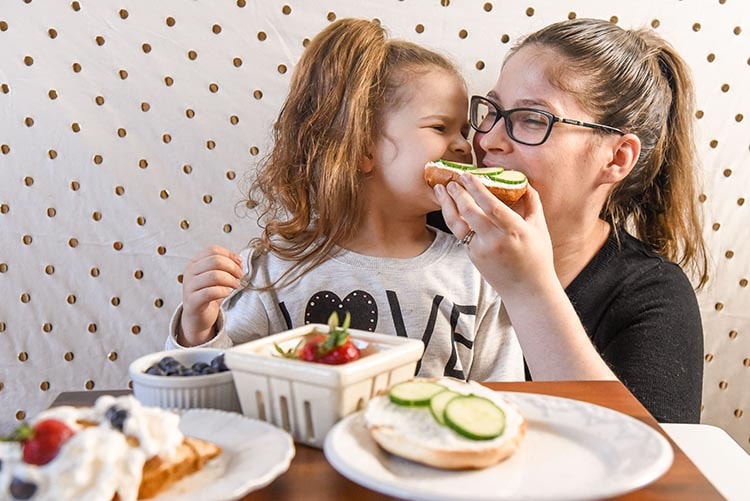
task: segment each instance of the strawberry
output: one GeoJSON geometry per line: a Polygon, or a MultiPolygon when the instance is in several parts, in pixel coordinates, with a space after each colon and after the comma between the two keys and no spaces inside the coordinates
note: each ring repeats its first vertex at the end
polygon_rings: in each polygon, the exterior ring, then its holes
{"type": "Polygon", "coordinates": [[[23,461],[29,464],[43,465],[48,463],[57,456],[60,448],[75,433],[63,422],[56,419],[46,419],[37,423],[33,428],[26,425],[21,426],[15,435],[23,444],[23,461]]]}
{"type": "Polygon", "coordinates": [[[336,365],[347,363],[356,360],[361,356],[359,350],[353,343],[348,332],[351,318],[349,313],[347,312],[343,325],[339,326],[338,314],[334,311],[328,319],[329,333],[325,335],[319,334],[307,339],[302,346],[298,345],[293,350],[285,351],[278,346],[275,347],[284,357],[325,364],[336,365]]]}

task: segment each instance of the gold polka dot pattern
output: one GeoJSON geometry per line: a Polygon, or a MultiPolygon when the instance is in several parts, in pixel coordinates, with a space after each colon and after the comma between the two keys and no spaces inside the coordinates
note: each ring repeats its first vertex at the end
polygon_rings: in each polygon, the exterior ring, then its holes
{"type": "Polygon", "coordinates": [[[657,16],[646,2],[621,9],[597,0],[543,1],[523,4],[440,0],[417,8],[413,2],[295,2],[276,0],[205,3],[177,1],[105,2],[7,2],[0,13],[0,109],[6,118],[0,138],[0,226],[4,240],[0,260],[0,340],[11,349],[0,350],[0,366],[14,368],[10,374],[0,371],[0,434],[47,406],[59,391],[128,387],[127,364],[141,354],[162,348],[170,315],[179,302],[183,266],[194,252],[211,243],[237,250],[256,232],[255,219],[237,211],[249,174],[268,151],[271,125],[283,101],[295,62],[312,36],[335,19],[350,16],[378,18],[393,34],[445,51],[462,68],[472,94],[484,94],[493,86],[507,50],[527,32],[553,21],[594,16],[624,26],[651,26],[670,40],[692,65],[697,90],[697,146],[703,168],[700,196],[713,263],[709,284],[699,296],[705,331],[703,422],[722,426],[750,451],[748,416],[750,355],[750,262],[748,190],[750,186],[750,127],[743,93],[750,87],[750,54],[743,2],[690,2],[667,0],[657,16]]]}

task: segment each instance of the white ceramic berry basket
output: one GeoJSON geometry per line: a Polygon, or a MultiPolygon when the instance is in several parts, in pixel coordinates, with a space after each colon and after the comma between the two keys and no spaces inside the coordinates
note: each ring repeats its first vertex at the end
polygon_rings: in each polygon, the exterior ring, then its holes
{"type": "Polygon", "coordinates": [[[132,362],[129,367],[129,375],[133,383],[134,395],[143,405],[174,409],[209,408],[237,412],[241,410],[231,370],[207,375],[185,376],[164,376],[147,374],[145,371],[164,357],[171,356],[189,368],[195,362],[210,363],[212,359],[224,352],[224,350],[205,348],[192,348],[163,351],[152,353],[139,358],[132,362]]]}
{"type": "Polygon", "coordinates": [[[245,415],[271,423],[289,432],[296,442],[321,448],[327,433],[337,421],[349,414],[363,408],[367,401],[379,392],[398,382],[414,377],[417,362],[422,356],[424,345],[421,340],[349,329],[350,337],[364,355],[358,360],[340,365],[328,365],[280,357],[275,345],[286,351],[294,348],[303,337],[315,332],[328,333],[328,325],[311,324],[233,347],[225,351],[225,362],[233,373],[242,410],[245,415]]]}

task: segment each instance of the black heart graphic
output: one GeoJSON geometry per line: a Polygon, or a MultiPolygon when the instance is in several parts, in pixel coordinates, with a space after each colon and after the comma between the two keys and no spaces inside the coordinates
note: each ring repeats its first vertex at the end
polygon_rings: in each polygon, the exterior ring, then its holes
{"type": "Polygon", "coordinates": [[[330,291],[320,291],[312,295],[307,304],[305,312],[305,324],[314,323],[327,324],[330,314],[336,310],[342,322],[347,311],[351,316],[350,328],[374,332],[378,322],[378,309],[374,298],[367,292],[360,290],[355,290],[347,295],[343,300],[335,293],[330,291]]]}

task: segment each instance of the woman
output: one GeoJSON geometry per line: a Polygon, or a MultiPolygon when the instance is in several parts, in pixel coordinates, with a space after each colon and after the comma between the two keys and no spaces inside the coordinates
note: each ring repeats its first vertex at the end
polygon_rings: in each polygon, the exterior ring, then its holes
{"type": "Polygon", "coordinates": [[[525,38],[507,57],[496,85],[485,97],[472,97],[470,115],[478,164],[524,171],[533,186],[512,210],[496,200],[469,175],[462,179],[465,189],[457,184],[434,188],[450,230],[467,242],[470,258],[502,296],[523,349],[531,378],[539,380],[590,379],[620,379],[660,422],[699,422],[701,405],[703,340],[700,314],[692,286],[679,264],[697,273],[699,287],[705,283],[707,262],[697,205],[696,162],[692,136],[693,94],[688,68],[675,50],[650,30],[624,30],[604,20],[578,19],[553,24],[525,38]]]}

